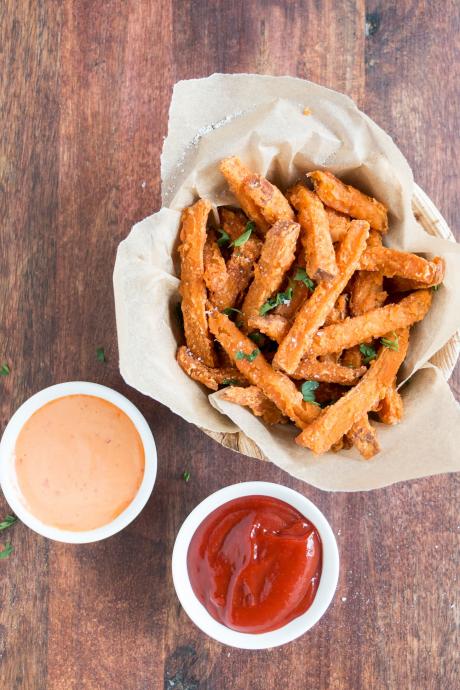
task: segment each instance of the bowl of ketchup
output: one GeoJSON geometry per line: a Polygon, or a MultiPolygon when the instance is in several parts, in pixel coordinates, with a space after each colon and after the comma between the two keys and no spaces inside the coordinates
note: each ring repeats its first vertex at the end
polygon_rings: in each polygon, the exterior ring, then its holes
{"type": "Polygon", "coordinates": [[[172,570],[175,589],[183,608],[194,623],[205,633],[223,644],[246,649],[263,649],[278,646],[294,640],[310,629],[323,615],[331,602],[338,582],[339,559],[336,541],[328,521],[313,503],[296,491],[280,485],[266,482],[246,482],[226,487],[209,496],[192,511],[179,530],[173,551],[172,570]]]}
{"type": "Polygon", "coordinates": [[[146,503],[153,489],[157,467],[157,457],[154,439],[146,421],[138,409],[126,398],[110,388],[90,382],[59,383],[40,391],[24,402],[12,416],[0,441],[0,484],[6,499],[14,512],[28,527],[47,538],[68,543],[86,543],[101,540],[118,532],[129,524],[140,512],[146,503]]]}

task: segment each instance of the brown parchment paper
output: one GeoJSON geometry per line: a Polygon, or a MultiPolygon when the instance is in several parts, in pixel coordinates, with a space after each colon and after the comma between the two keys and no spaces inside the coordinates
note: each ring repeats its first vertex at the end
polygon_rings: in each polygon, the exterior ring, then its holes
{"type": "Polygon", "coordinates": [[[347,97],[310,82],[288,77],[216,74],[204,79],[182,81],[175,85],[169,113],[169,129],[161,157],[163,209],[135,225],[127,238],[119,245],[114,273],[114,287],[121,374],[127,383],[165,405],[191,423],[214,432],[229,432],[240,429],[253,440],[270,460],[293,475],[325,490],[369,490],[402,480],[460,469],[460,410],[440,372],[427,362],[460,327],[460,245],[425,234],[412,215],[413,176],[406,160],[390,138],[347,97]],[[235,202],[218,170],[218,162],[225,156],[237,154],[252,169],[265,175],[284,189],[313,168],[325,167],[384,202],[390,210],[390,231],[385,241],[389,246],[446,258],[446,281],[434,296],[433,305],[426,319],[412,329],[410,349],[400,377],[406,410],[404,423],[393,428],[377,424],[382,451],[371,462],[362,461],[354,450],[318,457],[294,444],[295,429],[280,425],[268,428],[245,409],[222,400],[217,392],[211,395],[185,375],[175,361],[178,335],[175,307],[179,303],[176,246],[181,210],[199,196],[207,198],[216,206],[235,202]],[[303,115],[304,107],[311,111],[311,115],[303,115]]]}

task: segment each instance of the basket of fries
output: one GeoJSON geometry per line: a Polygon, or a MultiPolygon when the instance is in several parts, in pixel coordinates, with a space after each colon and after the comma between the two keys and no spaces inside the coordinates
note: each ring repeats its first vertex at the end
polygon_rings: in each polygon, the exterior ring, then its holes
{"type": "Polygon", "coordinates": [[[254,457],[271,460],[290,473],[321,488],[331,490],[365,490],[414,477],[460,469],[455,447],[460,439],[460,411],[445,382],[458,356],[460,252],[440,214],[413,182],[410,169],[394,143],[345,96],[301,80],[250,75],[217,75],[176,85],[170,112],[170,128],[162,156],[163,209],[136,226],[118,250],[114,279],[121,372],[127,382],[166,405],[224,445],[254,457]],[[204,122],[201,103],[212,94],[213,104],[204,122]]]}

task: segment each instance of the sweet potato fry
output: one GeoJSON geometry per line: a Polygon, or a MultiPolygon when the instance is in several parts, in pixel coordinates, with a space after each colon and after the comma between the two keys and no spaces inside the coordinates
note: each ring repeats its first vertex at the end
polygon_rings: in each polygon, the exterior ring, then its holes
{"type": "Polygon", "coordinates": [[[381,401],[376,411],[381,422],[385,424],[394,425],[398,423],[402,420],[404,411],[403,402],[402,398],[396,388],[396,382],[394,381],[387,389],[385,395],[381,401]]]}
{"type": "Polygon", "coordinates": [[[335,243],[343,240],[346,234],[351,218],[347,215],[334,210],[334,209],[325,206],[325,210],[328,218],[330,235],[333,243],[335,243]]]}
{"type": "Polygon", "coordinates": [[[222,390],[220,394],[221,398],[230,402],[244,406],[249,407],[255,415],[261,417],[265,423],[271,425],[281,423],[288,421],[278,408],[257,386],[249,386],[245,388],[232,386],[222,390]]]}
{"type": "Polygon", "coordinates": [[[261,232],[265,234],[274,223],[279,220],[294,220],[294,213],[288,202],[280,190],[260,175],[252,173],[237,157],[230,157],[223,160],[220,165],[220,169],[227,181],[233,193],[244,211],[250,219],[254,221],[261,232]]]}
{"type": "MultiPolygon", "coordinates": [[[[281,343],[275,356],[273,362],[274,367],[285,371],[291,374],[296,370],[304,353],[309,349],[314,335],[324,322],[339,296],[346,286],[356,267],[361,255],[365,248],[368,235],[369,226],[367,222],[359,221],[352,221],[348,231],[338,250],[336,258],[339,274],[327,283],[322,283],[318,285],[312,295],[299,310],[289,331],[281,343]]],[[[339,347],[335,351],[343,349],[339,347]]]]}
{"type": "Polygon", "coordinates": [[[278,291],[285,275],[294,261],[297,240],[300,230],[300,226],[292,221],[280,220],[275,223],[267,233],[261,252],[259,260],[254,269],[254,279],[250,286],[243,303],[242,310],[245,329],[247,327],[248,319],[259,314],[259,310],[269,297],[278,291]]]}
{"type": "MultiPolygon", "coordinates": [[[[383,290],[383,273],[380,271],[357,271],[352,281],[351,297],[350,302],[350,310],[352,316],[357,316],[377,308],[383,306],[387,297],[387,292],[383,290]]],[[[373,229],[369,235],[367,247],[382,247],[382,235],[373,229]]]]}
{"type": "Polygon", "coordinates": [[[376,359],[367,372],[356,385],[334,404],[324,409],[321,415],[306,427],[296,439],[297,444],[310,448],[317,454],[324,453],[345,434],[350,430],[353,425],[357,422],[382,399],[388,387],[393,381],[400,366],[406,355],[408,343],[408,328],[397,330],[399,349],[396,351],[382,346],[376,359]]]}
{"type": "Polygon", "coordinates": [[[349,214],[353,218],[367,221],[372,228],[386,234],[388,228],[388,223],[387,210],[385,206],[374,198],[368,196],[351,186],[345,184],[331,173],[327,171],[314,171],[307,175],[313,182],[315,190],[318,195],[325,205],[343,213],[349,214]]]}
{"type": "Polygon", "coordinates": [[[210,299],[213,304],[219,308],[229,306],[221,302],[221,296],[228,278],[226,264],[216,240],[214,231],[210,231],[207,236],[203,251],[204,271],[204,278],[206,286],[210,294],[210,299]]]}
{"type": "Polygon", "coordinates": [[[337,268],[334,249],[329,228],[328,217],[321,201],[316,194],[301,184],[296,184],[287,194],[288,199],[297,211],[297,217],[302,229],[300,236],[305,251],[306,271],[311,278],[318,282],[329,280],[337,274],[337,268]]]}
{"type": "Polygon", "coordinates": [[[332,362],[324,362],[313,359],[309,359],[303,358],[298,367],[292,376],[292,378],[300,380],[312,380],[345,385],[353,385],[366,373],[367,369],[364,365],[354,369],[332,362]]]}
{"type": "Polygon", "coordinates": [[[289,322],[285,317],[274,314],[273,315],[259,316],[251,317],[248,321],[249,328],[258,330],[276,342],[280,342],[288,331],[289,329],[289,322]]]}
{"type": "Polygon", "coordinates": [[[348,296],[346,293],[342,293],[338,298],[333,308],[327,316],[325,321],[325,325],[330,325],[336,323],[345,319],[347,315],[348,305],[348,296]]]}
{"type": "MultiPolygon", "coordinates": [[[[388,287],[390,291],[398,293],[403,292],[410,292],[415,290],[431,288],[439,286],[442,282],[445,273],[440,271],[436,277],[437,282],[430,284],[425,283],[398,276],[395,276],[388,280],[388,287]]],[[[433,259],[433,263],[443,262],[443,260],[437,257],[433,259]]]]}
{"type": "MultiPolygon", "coordinates": [[[[359,368],[362,364],[362,355],[359,349],[359,346],[355,346],[345,350],[341,355],[341,361],[342,365],[347,367],[354,368],[359,368]]],[[[327,354],[320,357],[327,357],[327,354]]]]}
{"type": "Polygon", "coordinates": [[[357,317],[348,318],[343,321],[319,330],[314,337],[309,354],[316,356],[339,351],[382,336],[389,332],[412,324],[423,319],[431,306],[432,296],[430,290],[421,290],[407,296],[397,304],[390,304],[357,317]]]}
{"type": "Polygon", "coordinates": [[[245,230],[248,220],[248,219],[240,210],[225,208],[219,208],[219,214],[222,228],[229,236],[232,242],[242,235],[245,230]]]}
{"type": "Polygon", "coordinates": [[[234,362],[236,366],[251,384],[258,386],[263,392],[280,410],[283,414],[288,417],[299,427],[303,428],[319,414],[320,408],[315,404],[303,401],[301,393],[297,389],[294,383],[285,375],[273,369],[251,340],[244,335],[228,317],[214,309],[209,317],[210,330],[234,362]]]}
{"type": "Polygon", "coordinates": [[[209,388],[212,390],[218,390],[219,385],[229,382],[233,384],[243,385],[248,382],[235,367],[230,367],[212,368],[207,366],[193,355],[193,354],[185,345],[178,348],[176,356],[177,362],[188,376],[209,388]]]}
{"type": "Polygon", "coordinates": [[[435,285],[441,283],[444,277],[445,263],[439,256],[434,261],[429,261],[421,257],[411,253],[400,251],[381,246],[368,248],[361,257],[359,269],[369,271],[381,271],[385,277],[391,277],[398,276],[429,285],[435,285]]]}
{"type": "Polygon", "coordinates": [[[371,424],[368,417],[368,414],[364,414],[359,420],[355,422],[347,433],[346,436],[365,459],[370,459],[381,450],[377,437],[375,428],[371,424]]]}
{"type": "Polygon", "coordinates": [[[184,210],[182,214],[180,236],[181,243],[178,250],[181,260],[181,280],[180,291],[183,298],[181,307],[184,321],[184,329],[186,341],[190,350],[207,365],[213,367],[215,363],[215,356],[211,339],[209,333],[206,315],[206,305],[207,297],[204,276],[204,270],[203,251],[206,239],[206,225],[208,216],[212,206],[207,200],[200,200],[192,206],[184,210]]]}

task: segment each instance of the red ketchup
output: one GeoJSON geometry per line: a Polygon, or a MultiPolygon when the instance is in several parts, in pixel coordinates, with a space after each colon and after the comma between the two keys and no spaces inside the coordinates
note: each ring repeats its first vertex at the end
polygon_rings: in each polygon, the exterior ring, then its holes
{"type": "Polygon", "coordinates": [[[306,611],[314,600],[320,580],[322,564],[322,546],[318,531],[304,516],[289,504],[272,497],[256,495],[237,498],[226,503],[211,513],[200,525],[193,536],[187,554],[188,573],[194,593],[213,618],[230,628],[244,633],[263,633],[280,628],[306,611]]]}

